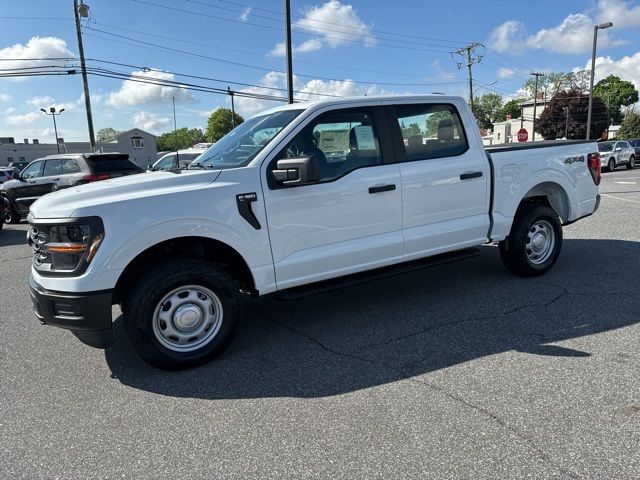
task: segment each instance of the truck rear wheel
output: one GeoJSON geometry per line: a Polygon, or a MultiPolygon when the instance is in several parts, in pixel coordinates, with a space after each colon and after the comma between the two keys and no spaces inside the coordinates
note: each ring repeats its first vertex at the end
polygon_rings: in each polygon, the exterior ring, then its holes
{"type": "Polygon", "coordinates": [[[562,244],[562,226],[560,220],[554,210],[546,206],[537,204],[531,204],[521,208],[518,212],[515,219],[509,236],[506,240],[499,243],[500,256],[505,266],[515,274],[523,276],[534,276],[546,273],[555,263],[560,253],[562,244]]]}
{"type": "Polygon", "coordinates": [[[166,262],[148,272],[138,281],[125,302],[124,326],[128,339],[138,355],[148,363],[158,368],[175,370],[193,367],[210,361],[222,351],[230,339],[241,314],[239,291],[233,279],[222,269],[206,261],[184,258],[166,262]]]}

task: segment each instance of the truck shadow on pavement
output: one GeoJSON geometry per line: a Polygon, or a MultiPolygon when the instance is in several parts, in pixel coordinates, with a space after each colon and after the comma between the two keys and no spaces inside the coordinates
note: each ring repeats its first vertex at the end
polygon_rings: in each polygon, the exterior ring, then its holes
{"type": "Polygon", "coordinates": [[[208,399],[232,399],[271,397],[325,397],[386,384],[509,351],[505,361],[517,361],[519,355],[540,355],[556,357],[556,361],[579,362],[592,354],[570,346],[552,344],[625,327],[639,322],[640,290],[636,289],[640,267],[640,242],[612,240],[565,240],[562,254],[555,268],[543,277],[522,278],[511,275],[502,266],[496,248],[488,247],[478,256],[462,262],[439,266],[368,283],[290,301],[282,301],[269,297],[247,301],[244,319],[231,346],[216,360],[205,366],[181,372],[165,372],[150,367],[137,358],[123,338],[122,317],[115,321],[116,344],[104,352],[114,378],[131,387],[164,395],[208,399]]]}

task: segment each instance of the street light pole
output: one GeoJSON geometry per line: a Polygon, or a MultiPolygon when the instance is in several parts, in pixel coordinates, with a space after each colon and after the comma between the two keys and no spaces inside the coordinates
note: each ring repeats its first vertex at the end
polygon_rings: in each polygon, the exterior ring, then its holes
{"type": "Polygon", "coordinates": [[[59,111],[56,114],[56,110],[55,107],[50,107],[49,111],[51,112],[49,113],[43,108],[40,109],[45,115],[52,116],[53,120],[54,127],[55,141],[57,148],[57,152],[59,155],[60,151],[58,137],[56,120],[56,116],[59,116],[65,110],[64,108],[59,111]]]}
{"type": "Polygon", "coordinates": [[[597,43],[597,34],[599,29],[604,29],[609,28],[613,26],[613,22],[608,22],[598,25],[594,26],[593,40],[592,57],[590,77],[590,87],[589,91],[588,112],[586,130],[586,139],[589,140],[590,138],[590,133],[592,117],[592,110],[593,92],[594,82],[595,66],[597,43]]]}

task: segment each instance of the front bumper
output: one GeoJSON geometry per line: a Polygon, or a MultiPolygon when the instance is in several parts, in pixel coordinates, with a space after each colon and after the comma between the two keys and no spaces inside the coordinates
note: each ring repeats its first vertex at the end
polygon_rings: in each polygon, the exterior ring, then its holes
{"type": "Polygon", "coordinates": [[[29,278],[30,295],[36,315],[42,324],[51,325],[71,330],[74,335],[84,343],[90,346],[98,348],[108,348],[114,341],[112,327],[112,291],[105,291],[81,293],[56,292],[47,290],[36,282],[30,273],[29,278]]]}

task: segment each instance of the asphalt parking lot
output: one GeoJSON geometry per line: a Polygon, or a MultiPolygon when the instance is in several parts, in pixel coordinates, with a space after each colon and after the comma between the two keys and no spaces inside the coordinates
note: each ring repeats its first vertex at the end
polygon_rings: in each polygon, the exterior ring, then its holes
{"type": "Polygon", "coordinates": [[[555,268],[542,278],[524,279],[509,274],[501,265],[496,248],[487,247],[475,258],[290,301],[264,298],[247,303],[245,318],[234,343],[217,362],[185,372],[159,372],[138,360],[123,339],[121,320],[116,320],[117,344],[105,351],[84,346],[67,331],[39,325],[32,312],[25,281],[30,263],[30,250],[24,241],[26,225],[8,225],[0,234],[0,281],[2,285],[0,324],[0,478],[62,478],[448,478],[555,478],[640,479],[640,169],[603,174],[601,209],[593,216],[566,228],[563,251],[555,268]]]}

